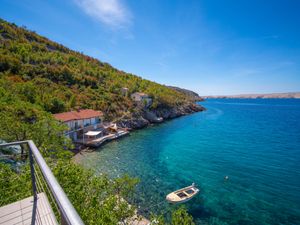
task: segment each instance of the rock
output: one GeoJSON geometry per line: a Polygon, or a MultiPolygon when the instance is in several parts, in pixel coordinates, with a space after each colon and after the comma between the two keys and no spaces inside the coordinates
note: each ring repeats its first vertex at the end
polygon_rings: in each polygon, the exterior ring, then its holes
{"type": "Polygon", "coordinates": [[[163,122],[163,118],[162,117],[158,117],[153,111],[145,110],[144,109],[143,116],[143,117],[151,123],[158,123],[163,122]]]}
{"type": "Polygon", "coordinates": [[[161,117],[165,119],[170,119],[185,115],[205,110],[205,108],[199,105],[195,104],[188,104],[186,105],[185,105],[173,108],[159,108],[154,110],[154,113],[159,117],[161,117]]]}
{"type": "Polygon", "coordinates": [[[120,127],[134,129],[140,129],[145,127],[149,125],[150,122],[142,117],[137,118],[125,119],[118,121],[117,122],[117,126],[120,127]]]}
{"type": "Polygon", "coordinates": [[[136,129],[140,129],[145,127],[152,123],[159,123],[167,119],[171,119],[196,112],[204,111],[206,109],[205,108],[199,105],[192,103],[184,105],[183,105],[176,107],[171,108],[161,107],[153,110],[147,109],[140,109],[136,112],[131,115],[131,117],[127,117],[117,121],[117,126],[125,128],[136,129]]]}

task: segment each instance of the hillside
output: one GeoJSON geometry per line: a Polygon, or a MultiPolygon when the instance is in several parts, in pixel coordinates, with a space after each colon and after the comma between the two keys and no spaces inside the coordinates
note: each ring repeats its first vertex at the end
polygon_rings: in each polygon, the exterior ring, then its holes
{"type": "Polygon", "coordinates": [[[262,99],[278,98],[282,99],[289,98],[295,98],[299,99],[300,97],[300,92],[293,92],[289,93],[280,93],[262,94],[249,94],[231,95],[226,95],[208,96],[203,96],[203,98],[247,98],[251,99],[264,98],[262,99]]]}
{"type": "Polygon", "coordinates": [[[103,111],[107,119],[112,119],[123,118],[128,119],[142,116],[143,109],[138,108],[130,98],[130,94],[138,91],[146,93],[153,99],[153,103],[148,111],[154,112],[166,118],[172,117],[160,112],[167,110],[175,111],[175,117],[193,111],[198,111],[203,109],[194,104],[194,98],[190,95],[144,79],[135,75],[124,72],[117,69],[108,64],[63,46],[24,28],[0,19],[0,91],[7,96],[14,96],[14,98],[37,105],[47,112],[54,113],[62,112],[77,108],[90,108],[103,111]],[[121,88],[127,87],[129,92],[127,96],[121,95],[121,88]]]}
{"type": "Polygon", "coordinates": [[[205,100],[203,98],[199,96],[199,94],[190,90],[185,89],[173,86],[167,86],[167,87],[182,93],[191,97],[191,99],[194,99],[194,101],[201,101],[205,100]]]}

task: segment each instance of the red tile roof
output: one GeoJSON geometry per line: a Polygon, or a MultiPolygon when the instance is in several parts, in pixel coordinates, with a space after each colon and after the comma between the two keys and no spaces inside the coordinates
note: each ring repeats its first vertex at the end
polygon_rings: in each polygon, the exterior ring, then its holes
{"type": "Polygon", "coordinates": [[[73,120],[78,120],[87,119],[95,117],[103,116],[103,114],[101,111],[97,111],[89,109],[85,109],[83,110],[73,111],[61,113],[53,114],[56,119],[61,121],[65,122],[73,120]]]}

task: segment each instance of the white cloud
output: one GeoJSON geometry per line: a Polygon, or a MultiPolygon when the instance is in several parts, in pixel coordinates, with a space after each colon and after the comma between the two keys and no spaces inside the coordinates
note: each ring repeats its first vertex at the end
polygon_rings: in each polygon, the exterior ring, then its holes
{"type": "Polygon", "coordinates": [[[131,25],[132,16],[130,12],[126,6],[120,1],[122,0],[74,0],[77,4],[85,13],[94,18],[113,29],[119,29],[126,28],[131,25]]]}

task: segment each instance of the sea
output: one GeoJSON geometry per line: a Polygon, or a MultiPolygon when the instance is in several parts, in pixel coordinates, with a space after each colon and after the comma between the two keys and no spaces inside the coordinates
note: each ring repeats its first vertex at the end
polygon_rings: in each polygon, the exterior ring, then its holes
{"type": "Polygon", "coordinates": [[[188,211],[194,218],[196,224],[240,224],[244,225],[285,224],[295,225],[300,223],[300,99],[209,99],[198,103],[202,105],[208,110],[178,118],[140,130],[132,132],[126,137],[109,143],[90,153],[84,154],[79,161],[85,167],[93,169],[96,174],[106,174],[113,178],[127,174],[140,180],[133,195],[129,201],[138,207],[139,212],[147,216],[152,213],[164,214],[168,219],[172,210],[182,206],[186,207],[188,211]],[[166,202],[165,198],[167,194],[175,190],[192,184],[193,182],[200,188],[200,193],[190,201],[180,205],[173,205],[166,202]]]}

